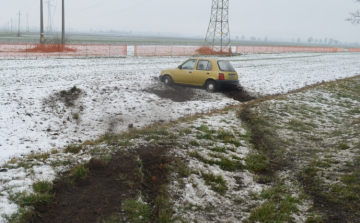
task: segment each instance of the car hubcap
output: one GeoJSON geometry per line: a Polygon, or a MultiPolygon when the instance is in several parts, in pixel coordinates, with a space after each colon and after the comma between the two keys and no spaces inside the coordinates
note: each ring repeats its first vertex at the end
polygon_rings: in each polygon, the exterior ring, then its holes
{"type": "Polygon", "coordinates": [[[214,85],[213,84],[209,84],[208,86],[208,90],[211,91],[215,90],[214,89],[214,85]]]}
{"type": "Polygon", "coordinates": [[[169,81],[166,77],[165,82],[166,85],[167,83],[168,85],[169,81]]]}

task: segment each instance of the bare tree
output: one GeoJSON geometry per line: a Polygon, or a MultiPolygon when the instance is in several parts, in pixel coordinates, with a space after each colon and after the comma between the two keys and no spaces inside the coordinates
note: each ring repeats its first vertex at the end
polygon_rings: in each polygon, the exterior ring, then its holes
{"type": "Polygon", "coordinates": [[[313,38],[311,37],[309,37],[307,41],[310,43],[313,42],[313,38]]]}
{"type": "Polygon", "coordinates": [[[245,40],[245,35],[242,35],[241,39],[244,40],[245,40]]]}
{"type": "Polygon", "coordinates": [[[334,41],[333,37],[332,39],[331,37],[328,42],[328,44],[330,44],[331,45],[334,41]]]}
{"type": "MultiPolygon", "coordinates": [[[[357,12],[350,12],[350,16],[347,20],[346,18],[346,21],[350,21],[352,24],[356,25],[360,24],[360,10],[355,11],[357,12]]],[[[360,0],[354,0],[355,2],[360,3],[360,0]]]]}

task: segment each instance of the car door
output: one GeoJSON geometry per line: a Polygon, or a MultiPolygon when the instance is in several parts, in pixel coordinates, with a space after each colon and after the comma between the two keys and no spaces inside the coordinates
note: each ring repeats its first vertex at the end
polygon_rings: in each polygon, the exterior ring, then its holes
{"type": "Polygon", "coordinates": [[[175,83],[188,84],[192,84],[193,80],[193,74],[194,70],[197,60],[195,59],[190,59],[177,68],[174,72],[173,79],[175,83]]]}
{"type": "Polygon", "coordinates": [[[193,76],[194,76],[193,83],[196,85],[200,86],[204,85],[206,80],[211,76],[212,72],[212,64],[210,61],[206,60],[202,60],[200,59],[196,67],[196,69],[193,76]]]}

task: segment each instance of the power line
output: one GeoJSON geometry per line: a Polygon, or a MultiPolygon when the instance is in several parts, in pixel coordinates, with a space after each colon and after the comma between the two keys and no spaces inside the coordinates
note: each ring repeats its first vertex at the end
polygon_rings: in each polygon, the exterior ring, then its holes
{"type": "MultiPolygon", "coordinates": [[[[94,17],[95,16],[89,17],[86,18],[101,18],[111,16],[115,14],[116,14],[132,9],[144,4],[146,4],[146,3],[154,0],[146,0],[148,1],[144,1],[138,4],[132,6],[128,8],[118,11],[105,15],[94,17]]],[[[80,17],[83,18],[85,17],[80,17]]]]}
{"type": "Polygon", "coordinates": [[[73,12],[67,13],[68,14],[73,14],[85,11],[89,9],[91,9],[97,7],[97,6],[107,4],[116,0],[105,0],[103,1],[102,2],[95,5],[90,6],[86,8],[73,12]]]}

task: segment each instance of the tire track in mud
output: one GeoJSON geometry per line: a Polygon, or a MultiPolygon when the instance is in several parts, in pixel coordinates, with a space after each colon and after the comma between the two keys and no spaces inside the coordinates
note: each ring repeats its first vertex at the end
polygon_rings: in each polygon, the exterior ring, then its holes
{"type": "MultiPolygon", "coordinates": [[[[202,88],[180,85],[167,86],[160,83],[157,85],[144,90],[146,92],[154,94],[161,98],[169,99],[175,102],[181,102],[201,100],[208,100],[212,98],[211,93],[206,92],[205,90],[201,91],[202,88]]],[[[217,92],[224,95],[229,98],[231,98],[236,101],[243,102],[248,102],[257,98],[252,96],[249,93],[241,88],[236,89],[221,89],[217,92]]]]}

